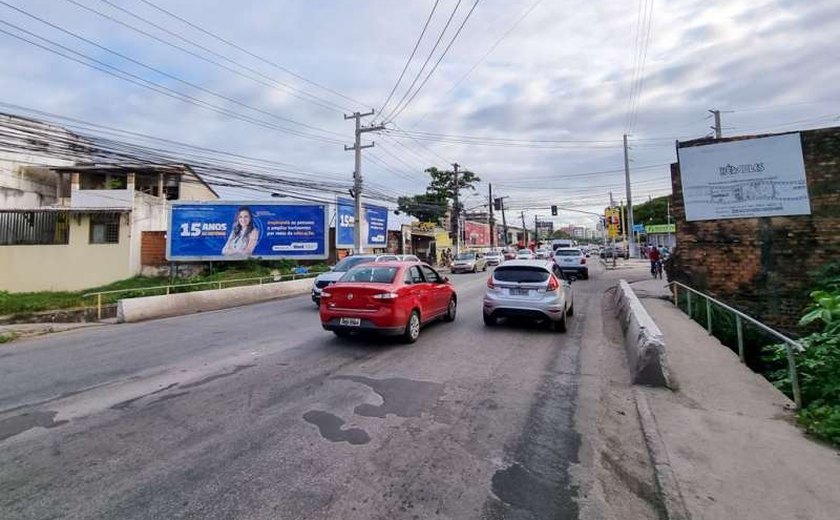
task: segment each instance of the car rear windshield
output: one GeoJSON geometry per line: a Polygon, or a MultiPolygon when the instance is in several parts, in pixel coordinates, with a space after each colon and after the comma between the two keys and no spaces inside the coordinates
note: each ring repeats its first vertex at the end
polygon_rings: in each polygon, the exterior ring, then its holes
{"type": "Polygon", "coordinates": [[[522,249],[518,251],[518,254],[531,254],[531,250],[527,249],[522,249]]]}
{"type": "Polygon", "coordinates": [[[344,282],[379,283],[388,284],[392,283],[398,270],[398,267],[390,267],[368,266],[366,265],[353,268],[343,275],[339,281],[344,282]]]}
{"type": "Polygon", "coordinates": [[[578,250],[564,250],[560,249],[560,250],[555,251],[555,256],[580,256],[581,252],[578,250]]]}
{"type": "Polygon", "coordinates": [[[476,257],[475,253],[461,253],[456,256],[456,260],[474,260],[476,257]]]}
{"type": "Polygon", "coordinates": [[[345,258],[340,261],[333,267],[333,271],[340,272],[344,272],[349,270],[356,265],[366,262],[373,262],[376,258],[372,256],[350,256],[345,258]]]}
{"type": "Polygon", "coordinates": [[[505,282],[528,283],[535,283],[544,282],[549,279],[550,273],[546,269],[538,267],[524,266],[502,266],[496,268],[493,275],[497,281],[505,282]]]}

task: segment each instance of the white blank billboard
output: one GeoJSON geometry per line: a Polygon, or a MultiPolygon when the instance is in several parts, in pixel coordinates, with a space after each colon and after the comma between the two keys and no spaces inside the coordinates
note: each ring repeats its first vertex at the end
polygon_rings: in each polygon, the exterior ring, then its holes
{"type": "Polygon", "coordinates": [[[682,148],[678,150],[686,217],[688,221],[811,214],[801,143],[800,133],[791,134],[682,148]]]}

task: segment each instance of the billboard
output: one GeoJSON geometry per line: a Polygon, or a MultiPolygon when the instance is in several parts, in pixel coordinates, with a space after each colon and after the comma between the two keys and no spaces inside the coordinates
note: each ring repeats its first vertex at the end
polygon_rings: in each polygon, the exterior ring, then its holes
{"type": "Polygon", "coordinates": [[[605,210],[605,220],[607,227],[609,238],[613,239],[617,237],[621,234],[621,218],[620,211],[618,208],[608,207],[605,210]]]}
{"type": "MultiPolygon", "coordinates": [[[[387,233],[388,211],[386,207],[363,205],[362,235],[361,239],[362,247],[380,249],[387,247],[387,233]]],[[[336,202],[337,206],[336,221],[336,249],[350,249],[354,247],[355,201],[351,199],[338,198],[336,202]]]]}
{"type": "Polygon", "coordinates": [[[811,213],[802,151],[800,133],[782,135],[682,148],[678,150],[686,217],[686,221],[763,217],[789,215],[807,215],[811,213]]]}
{"type": "Polygon", "coordinates": [[[214,202],[173,202],[170,208],[167,238],[167,259],[189,261],[222,260],[243,260],[249,258],[276,259],[327,259],[328,215],[326,205],[299,203],[245,202],[214,202]]]}
{"type": "Polygon", "coordinates": [[[490,246],[490,226],[479,222],[469,221],[464,221],[464,242],[465,246],[490,246]]]}

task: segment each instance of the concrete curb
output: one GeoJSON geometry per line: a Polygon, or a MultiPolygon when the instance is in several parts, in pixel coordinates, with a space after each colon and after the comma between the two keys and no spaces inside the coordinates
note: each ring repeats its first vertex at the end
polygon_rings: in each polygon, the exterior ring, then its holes
{"type": "Polygon", "coordinates": [[[626,280],[621,279],[614,296],[625,340],[625,346],[634,384],[673,388],[665,350],[664,336],[641,303],[626,280]]]}
{"type": "Polygon", "coordinates": [[[654,415],[648,403],[644,392],[638,389],[634,389],[634,397],[638,415],[641,425],[646,446],[653,466],[658,494],[665,511],[665,515],[668,520],[691,520],[679,485],[669,459],[666,448],[658,429],[654,415]]]}
{"type": "Polygon", "coordinates": [[[281,298],[301,295],[310,292],[314,278],[306,278],[297,280],[260,285],[166,295],[123,299],[117,303],[117,322],[133,322],[229,308],[281,298]]]}

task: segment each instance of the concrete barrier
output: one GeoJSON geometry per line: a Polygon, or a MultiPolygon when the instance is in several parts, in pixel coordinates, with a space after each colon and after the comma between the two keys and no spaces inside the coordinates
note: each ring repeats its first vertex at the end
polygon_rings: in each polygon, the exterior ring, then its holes
{"type": "Polygon", "coordinates": [[[117,308],[117,322],[132,322],[223,309],[286,297],[301,295],[310,292],[314,278],[312,278],[250,286],[201,291],[167,295],[133,298],[119,300],[117,308]]]}
{"type": "Polygon", "coordinates": [[[672,388],[672,384],[667,361],[663,334],[643,306],[628,283],[622,279],[615,291],[615,301],[624,334],[625,346],[634,384],[672,388]]]}

